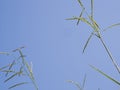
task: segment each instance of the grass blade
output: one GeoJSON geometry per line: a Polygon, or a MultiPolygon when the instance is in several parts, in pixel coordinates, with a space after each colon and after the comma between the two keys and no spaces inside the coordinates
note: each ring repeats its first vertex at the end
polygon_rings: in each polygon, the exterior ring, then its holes
{"type": "Polygon", "coordinates": [[[99,28],[100,29],[98,24],[97,23],[94,19],[94,0],[91,0],[91,16],[92,17],[88,16],[91,21],[93,25],[94,30],[98,32],[99,28]]]}
{"type": "MultiPolygon", "coordinates": [[[[84,10],[83,8],[82,12],[81,12],[79,17],[81,18],[83,14],[84,10]]],[[[79,24],[80,20],[78,20],[77,22],[77,26],[79,24]]]]}
{"type": "Polygon", "coordinates": [[[70,80],[67,82],[74,84],[79,90],[83,90],[85,83],[86,79],[86,75],[85,74],[82,86],[82,88],[79,83],[74,81],[70,80]]]}
{"type": "Polygon", "coordinates": [[[83,90],[82,89],[79,84],[80,83],[78,83],[74,81],[70,80],[67,82],[74,84],[79,90],[83,90]]]}
{"type": "Polygon", "coordinates": [[[81,0],[78,0],[79,3],[82,8],[85,9],[84,5],[82,4],[81,0]]]}
{"type": "Polygon", "coordinates": [[[24,48],[25,48],[25,46],[21,46],[23,47],[20,47],[12,51],[14,52],[18,51],[24,48]]]}
{"type": "Polygon", "coordinates": [[[82,89],[84,89],[85,84],[86,80],[86,76],[85,74],[82,86],[82,89]]]}
{"type": "Polygon", "coordinates": [[[93,0],[91,0],[91,18],[93,18],[94,10],[93,11],[94,6],[92,5],[94,5],[93,0]]]}
{"type": "Polygon", "coordinates": [[[78,20],[79,21],[80,20],[90,26],[93,27],[93,26],[86,18],[80,17],[72,17],[74,18],[69,18],[65,20],[78,20]]]}
{"type": "Polygon", "coordinates": [[[19,83],[12,86],[7,89],[12,89],[18,86],[29,83],[27,82],[21,82],[23,83],[19,83]]]}
{"type": "Polygon", "coordinates": [[[89,66],[91,67],[95,70],[102,74],[104,76],[112,81],[117,84],[120,85],[120,82],[119,82],[111,77],[111,76],[108,75],[103,72],[95,67],[91,65],[89,66]]]}
{"type": "Polygon", "coordinates": [[[92,32],[89,37],[88,40],[87,39],[85,46],[84,44],[83,52],[83,54],[90,40],[94,34],[94,32],[92,32]]]}
{"type": "Polygon", "coordinates": [[[0,52],[0,54],[10,55],[9,54],[8,52],[0,52]]]}
{"type": "Polygon", "coordinates": [[[17,73],[14,74],[5,80],[4,82],[7,82],[8,81],[17,75],[19,74],[17,73]]]}
{"type": "Polygon", "coordinates": [[[2,72],[11,73],[9,72],[15,73],[15,71],[9,70],[4,70],[0,72],[2,72]]]}
{"type": "Polygon", "coordinates": [[[10,65],[10,64],[3,67],[0,68],[0,71],[10,66],[10,65]]]}
{"type": "Polygon", "coordinates": [[[80,20],[80,18],[78,17],[73,16],[73,18],[68,18],[65,20],[80,20]]]}
{"type": "MultiPolygon", "coordinates": [[[[10,66],[8,70],[12,70],[10,69],[14,66],[12,65],[15,65],[15,59],[10,65],[10,66]]],[[[5,76],[7,76],[9,72],[7,72],[5,76]]]]}
{"type": "Polygon", "coordinates": [[[113,24],[102,30],[105,31],[116,26],[120,26],[120,23],[115,23],[117,24],[113,24]]]}

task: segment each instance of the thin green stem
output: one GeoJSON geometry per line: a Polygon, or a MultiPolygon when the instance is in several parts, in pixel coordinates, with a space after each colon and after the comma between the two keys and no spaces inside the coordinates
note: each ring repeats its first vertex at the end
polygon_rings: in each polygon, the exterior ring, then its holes
{"type": "Polygon", "coordinates": [[[109,56],[111,60],[118,72],[120,75],[120,69],[113,57],[111,53],[107,47],[105,43],[102,38],[103,37],[99,37],[99,38],[101,41],[105,49],[109,56]]]}

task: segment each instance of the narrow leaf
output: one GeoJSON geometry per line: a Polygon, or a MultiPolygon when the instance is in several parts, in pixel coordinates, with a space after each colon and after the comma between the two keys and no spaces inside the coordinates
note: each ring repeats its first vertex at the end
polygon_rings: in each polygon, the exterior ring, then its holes
{"type": "Polygon", "coordinates": [[[68,18],[65,20],[79,20],[79,17],[72,16],[74,17],[72,18],[68,18]]]}
{"type": "Polygon", "coordinates": [[[80,90],[82,89],[78,83],[71,80],[67,81],[70,83],[72,83],[80,90]]]}
{"type": "MultiPolygon", "coordinates": [[[[8,70],[8,71],[11,70],[11,69],[13,66],[14,64],[15,66],[15,59],[10,65],[10,66],[8,70]]],[[[6,75],[7,77],[8,73],[7,71],[6,75]]]]}
{"type": "Polygon", "coordinates": [[[33,72],[32,71],[32,67],[27,63],[26,62],[27,69],[28,67],[29,75],[30,76],[33,81],[34,79],[33,72]]]}
{"type": "Polygon", "coordinates": [[[93,27],[91,23],[85,18],[81,17],[72,17],[74,18],[69,18],[65,20],[78,20],[79,21],[80,20],[90,26],[93,27]]]}
{"type": "Polygon", "coordinates": [[[83,18],[79,18],[80,20],[88,25],[92,26],[92,25],[87,19],[83,18]]]}
{"type": "Polygon", "coordinates": [[[10,72],[15,73],[15,71],[11,70],[4,70],[0,72],[4,72],[9,73],[10,72]]]}
{"type": "MultiPolygon", "coordinates": [[[[79,17],[81,18],[83,14],[84,10],[83,8],[82,11],[83,12],[81,12],[79,17]]],[[[77,26],[79,24],[80,20],[78,20],[77,22],[77,26]]]]}
{"type": "Polygon", "coordinates": [[[17,75],[19,73],[16,73],[14,74],[5,80],[4,82],[7,82],[8,81],[17,75]]]}
{"type": "Polygon", "coordinates": [[[18,51],[24,48],[25,48],[25,46],[21,46],[23,47],[20,47],[12,51],[14,52],[18,51]]]}
{"type": "Polygon", "coordinates": [[[9,54],[8,52],[0,52],[0,54],[10,55],[9,54]]]}
{"type": "Polygon", "coordinates": [[[84,44],[83,52],[83,54],[88,44],[94,33],[92,32],[89,37],[88,40],[87,39],[85,46],[84,44]]]}
{"type": "Polygon", "coordinates": [[[0,68],[0,71],[10,66],[10,65],[10,64],[3,67],[0,68]]]}
{"type": "Polygon", "coordinates": [[[84,89],[85,84],[86,80],[86,76],[85,74],[82,86],[82,89],[84,89]]]}
{"type": "Polygon", "coordinates": [[[106,74],[100,70],[95,67],[91,65],[89,66],[91,67],[95,70],[102,74],[104,76],[112,81],[117,84],[120,85],[120,82],[114,79],[110,76],[106,74]]]}
{"type": "Polygon", "coordinates": [[[82,4],[81,0],[78,0],[79,3],[82,8],[85,9],[84,5],[82,4]]]}
{"type": "Polygon", "coordinates": [[[93,0],[91,0],[91,16],[93,19],[93,14],[94,14],[93,10],[94,6],[92,5],[94,5],[93,0]]]}
{"type": "Polygon", "coordinates": [[[19,86],[25,84],[29,83],[27,82],[21,82],[23,83],[19,83],[12,86],[7,89],[11,89],[19,86]]]}
{"type": "Polygon", "coordinates": [[[117,24],[113,24],[102,30],[105,31],[116,26],[120,26],[120,23],[115,23],[117,24]]]}

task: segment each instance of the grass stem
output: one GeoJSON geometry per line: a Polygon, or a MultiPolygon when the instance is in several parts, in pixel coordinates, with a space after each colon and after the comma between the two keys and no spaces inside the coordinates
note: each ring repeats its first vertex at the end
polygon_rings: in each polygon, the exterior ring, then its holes
{"type": "Polygon", "coordinates": [[[113,57],[111,53],[107,47],[104,41],[103,41],[102,37],[99,37],[99,38],[103,45],[111,60],[118,72],[120,75],[120,69],[113,57]]]}

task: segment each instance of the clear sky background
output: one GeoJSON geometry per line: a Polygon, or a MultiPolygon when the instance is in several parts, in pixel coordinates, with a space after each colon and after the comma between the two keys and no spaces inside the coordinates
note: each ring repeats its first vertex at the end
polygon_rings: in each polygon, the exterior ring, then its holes
{"type": "MultiPolygon", "coordinates": [[[[67,82],[67,80],[72,80],[77,82],[82,83],[84,75],[86,74],[87,78],[84,90],[98,90],[99,87],[102,90],[116,90],[120,89],[120,87],[97,72],[88,66],[89,64],[93,65],[102,70],[111,76],[120,81],[120,77],[109,58],[102,45],[100,41],[94,36],[91,40],[84,54],[82,54],[82,50],[85,43],[91,31],[89,27],[85,24],[81,23],[77,27],[75,21],[68,21],[64,19],[74,16],[79,16],[81,9],[77,1],[78,0],[0,0],[0,43],[1,41],[0,47],[0,51],[12,51],[12,50],[22,46],[27,46],[23,49],[23,53],[27,56],[26,58],[30,63],[32,60],[33,66],[33,70],[40,90],[78,90],[75,86],[67,82]]],[[[112,24],[120,22],[120,0],[94,0],[94,15],[96,20],[102,28],[104,28],[112,24]]],[[[117,61],[120,66],[120,44],[119,40],[120,36],[120,27],[116,27],[102,33],[105,41],[107,45],[113,54],[114,57],[117,61]]],[[[17,80],[17,79],[4,84],[4,76],[0,74],[0,90],[8,90],[7,87],[12,83],[17,80]]],[[[0,54],[0,66],[6,65],[6,63],[10,62],[9,57],[0,54]]],[[[24,85],[14,89],[15,90],[21,89],[24,90],[35,90],[31,83],[27,85],[24,85]]],[[[90,13],[90,0],[84,0],[84,4],[90,13]]]]}

